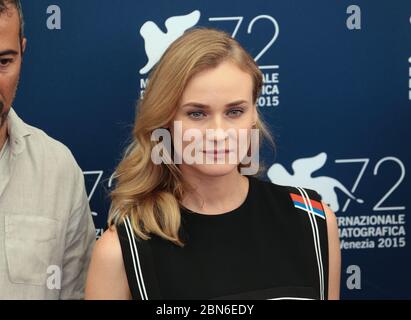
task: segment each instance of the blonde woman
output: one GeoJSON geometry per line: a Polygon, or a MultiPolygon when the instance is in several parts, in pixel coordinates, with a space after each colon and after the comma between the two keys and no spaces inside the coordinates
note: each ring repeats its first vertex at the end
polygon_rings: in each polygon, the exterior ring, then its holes
{"type": "Polygon", "coordinates": [[[112,202],[108,222],[109,228],[97,243],[92,257],[86,287],[86,299],[93,299],[334,299],[339,299],[340,259],[339,240],[335,215],[312,189],[277,185],[258,178],[263,169],[255,160],[262,138],[272,139],[258,112],[257,101],[262,88],[262,74],[254,61],[238,42],[222,31],[197,27],[188,31],[169,47],[150,75],[144,98],[139,101],[132,141],[116,171],[116,186],[111,194],[112,202]],[[161,132],[163,139],[152,139],[161,132]],[[169,140],[162,134],[170,132],[169,140]],[[166,144],[171,140],[171,150],[166,144]]]}

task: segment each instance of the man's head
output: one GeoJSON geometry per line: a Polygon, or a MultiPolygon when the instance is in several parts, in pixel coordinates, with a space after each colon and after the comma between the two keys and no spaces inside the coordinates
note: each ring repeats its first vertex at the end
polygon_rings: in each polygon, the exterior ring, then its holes
{"type": "Polygon", "coordinates": [[[16,9],[18,11],[20,26],[19,33],[19,38],[21,43],[24,37],[24,21],[22,8],[20,0],[0,0],[0,14],[1,14],[9,8],[11,7],[16,9]]]}
{"type": "Polygon", "coordinates": [[[3,131],[4,134],[4,125],[16,93],[20,72],[22,60],[22,55],[24,51],[26,43],[26,39],[24,37],[24,24],[20,1],[18,0],[0,0],[0,139],[3,131]]]}

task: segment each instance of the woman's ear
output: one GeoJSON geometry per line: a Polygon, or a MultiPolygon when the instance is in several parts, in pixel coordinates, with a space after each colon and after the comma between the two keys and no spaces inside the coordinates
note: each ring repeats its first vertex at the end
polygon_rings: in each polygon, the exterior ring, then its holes
{"type": "Polygon", "coordinates": [[[253,126],[256,126],[258,119],[258,117],[257,104],[254,106],[253,113],[253,126]]]}

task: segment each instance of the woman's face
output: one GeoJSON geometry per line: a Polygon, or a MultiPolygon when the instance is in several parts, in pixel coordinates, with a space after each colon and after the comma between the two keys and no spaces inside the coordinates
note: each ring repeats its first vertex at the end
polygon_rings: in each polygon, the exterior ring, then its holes
{"type": "Polygon", "coordinates": [[[215,68],[205,70],[197,74],[189,81],[183,94],[174,119],[170,127],[176,154],[180,156],[181,162],[180,167],[182,171],[193,170],[200,174],[216,176],[225,175],[235,170],[246,154],[250,143],[250,132],[257,119],[256,107],[253,103],[253,81],[251,75],[243,71],[231,62],[224,62],[215,68]],[[174,130],[181,128],[181,134],[174,130]],[[191,137],[189,141],[184,140],[191,137]]]}

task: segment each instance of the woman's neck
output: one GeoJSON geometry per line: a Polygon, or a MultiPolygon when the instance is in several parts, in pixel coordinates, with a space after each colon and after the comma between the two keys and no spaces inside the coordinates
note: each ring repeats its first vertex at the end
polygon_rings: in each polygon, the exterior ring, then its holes
{"type": "Polygon", "coordinates": [[[182,205],[188,209],[195,212],[207,214],[219,214],[233,210],[241,205],[247,196],[249,187],[249,182],[247,177],[243,176],[236,170],[229,174],[222,176],[212,176],[189,172],[182,170],[185,181],[194,188],[196,192],[186,192],[183,200],[182,205]]]}

